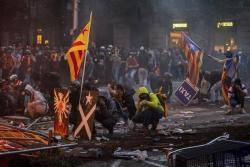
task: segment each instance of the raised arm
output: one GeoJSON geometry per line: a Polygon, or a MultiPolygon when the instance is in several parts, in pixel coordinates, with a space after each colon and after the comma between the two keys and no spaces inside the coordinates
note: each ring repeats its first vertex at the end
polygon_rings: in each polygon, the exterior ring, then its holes
{"type": "Polygon", "coordinates": [[[228,60],[233,58],[229,58],[223,59],[222,60],[210,55],[207,56],[211,58],[214,60],[219,63],[224,63],[228,60]]]}

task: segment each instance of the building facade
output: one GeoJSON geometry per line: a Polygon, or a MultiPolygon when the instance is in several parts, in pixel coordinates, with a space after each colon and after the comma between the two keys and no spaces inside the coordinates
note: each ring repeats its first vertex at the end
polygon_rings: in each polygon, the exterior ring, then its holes
{"type": "Polygon", "coordinates": [[[0,20],[1,24],[0,29],[0,45],[9,45],[15,43],[21,43],[31,45],[49,45],[53,46],[66,45],[64,42],[66,37],[68,41],[68,26],[71,19],[69,11],[67,4],[68,0],[19,0],[15,1],[3,0],[0,3],[1,9],[0,20]]]}
{"type": "MultiPolygon", "coordinates": [[[[90,12],[93,11],[93,22],[91,36],[91,41],[96,43],[97,46],[112,44],[126,48],[144,46],[151,48],[167,48],[177,45],[180,37],[180,32],[183,31],[189,34],[195,42],[199,44],[201,48],[207,51],[224,51],[228,49],[240,49],[246,52],[250,53],[249,44],[250,46],[250,4],[249,0],[172,0],[90,0],[79,0],[78,16],[78,29],[75,31],[75,36],[86,23],[89,17],[90,12]]],[[[1,24],[0,29],[0,45],[7,45],[19,41],[27,44],[40,45],[48,44],[52,46],[69,46],[74,36],[70,33],[72,28],[73,16],[73,0],[20,0],[16,1],[2,0],[0,3],[0,20],[1,24]]]]}

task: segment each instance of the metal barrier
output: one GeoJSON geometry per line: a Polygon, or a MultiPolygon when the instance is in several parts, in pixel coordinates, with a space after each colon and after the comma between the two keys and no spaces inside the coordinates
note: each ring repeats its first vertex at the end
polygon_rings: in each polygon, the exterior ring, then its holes
{"type": "Polygon", "coordinates": [[[230,140],[224,138],[220,138],[215,140],[204,145],[201,145],[177,150],[168,154],[167,158],[169,167],[250,167],[250,143],[236,141],[230,140]]]}

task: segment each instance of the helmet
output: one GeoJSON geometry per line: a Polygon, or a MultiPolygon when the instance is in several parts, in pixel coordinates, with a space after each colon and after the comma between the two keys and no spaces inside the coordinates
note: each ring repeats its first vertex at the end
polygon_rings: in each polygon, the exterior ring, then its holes
{"type": "Polygon", "coordinates": [[[80,82],[77,80],[73,80],[75,81],[72,81],[70,85],[72,86],[70,87],[80,87],[80,82]]]}
{"type": "Polygon", "coordinates": [[[172,78],[173,76],[170,72],[166,72],[162,75],[167,78],[172,78]]]}
{"type": "Polygon", "coordinates": [[[18,79],[18,78],[17,74],[14,74],[10,76],[9,79],[10,81],[14,81],[14,80],[18,79]]]}
{"type": "Polygon", "coordinates": [[[100,50],[105,50],[105,48],[106,47],[102,46],[101,45],[100,50]]]}
{"type": "Polygon", "coordinates": [[[141,46],[140,49],[141,51],[144,50],[144,46],[141,46]]]}
{"type": "Polygon", "coordinates": [[[138,94],[148,94],[149,92],[146,87],[140,87],[138,90],[138,94]]]}

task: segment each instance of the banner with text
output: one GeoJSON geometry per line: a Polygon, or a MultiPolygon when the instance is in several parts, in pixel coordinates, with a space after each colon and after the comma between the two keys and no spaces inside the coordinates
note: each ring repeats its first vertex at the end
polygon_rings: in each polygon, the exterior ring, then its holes
{"type": "Polygon", "coordinates": [[[182,104],[186,106],[194,99],[197,94],[199,90],[198,88],[192,86],[192,84],[191,84],[186,80],[184,80],[182,84],[179,86],[175,92],[175,96],[178,101],[182,104]]]}

